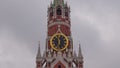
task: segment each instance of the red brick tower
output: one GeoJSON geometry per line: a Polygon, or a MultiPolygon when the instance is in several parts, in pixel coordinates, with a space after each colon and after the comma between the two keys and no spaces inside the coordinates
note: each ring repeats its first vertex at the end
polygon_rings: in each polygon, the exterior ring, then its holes
{"type": "Polygon", "coordinates": [[[39,43],[38,53],[36,59],[36,64],[37,64],[36,68],[83,68],[83,57],[82,55],[80,45],[79,48],[78,57],[75,52],[73,54],[73,40],[71,34],[71,29],[70,31],[71,26],[70,17],[70,7],[68,7],[67,2],[65,5],[64,0],[54,0],[50,5],[48,9],[48,20],[47,25],[48,31],[46,41],[46,48],[43,56],[41,56],[40,49],[40,45],[39,43]]]}

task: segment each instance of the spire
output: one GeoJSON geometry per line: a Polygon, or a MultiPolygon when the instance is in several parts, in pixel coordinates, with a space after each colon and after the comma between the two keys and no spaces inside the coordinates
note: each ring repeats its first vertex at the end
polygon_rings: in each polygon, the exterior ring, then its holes
{"type": "Polygon", "coordinates": [[[67,2],[65,3],[65,7],[68,7],[67,2]]]}
{"type": "Polygon", "coordinates": [[[44,51],[43,56],[45,59],[46,55],[46,51],[44,51]]]}
{"type": "Polygon", "coordinates": [[[81,50],[81,45],[79,43],[79,47],[78,58],[83,58],[81,50]]]}
{"type": "Polygon", "coordinates": [[[41,58],[41,53],[40,46],[40,42],[39,40],[38,49],[37,58],[41,58]]]}
{"type": "Polygon", "coordinates": [[[64,4],[64,0],[54,0],[53,3],[55,6],[59,4],[65,5],[64,4]]]}
{"type": "Polygon", "coordinates": [[[52,7],[53,3],[52,5],[52,1],[51,0],[50,6],[52,7]]]}
{"type": "Polygon", "coordinates": [[[77,58],[76,52],[74,50],[74,58],[77,58]]]}

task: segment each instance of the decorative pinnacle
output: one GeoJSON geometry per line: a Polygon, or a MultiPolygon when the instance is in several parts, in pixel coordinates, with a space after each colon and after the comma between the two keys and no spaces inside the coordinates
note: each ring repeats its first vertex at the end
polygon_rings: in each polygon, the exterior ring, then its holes
{"type": "Polygon", "coordinates": [[[65,7],[68,7],[67,2],[65,3],[65,7]]]}
{"type": "Polygon", "coordinates": [[[41,53],[40,46],[40,42],[39,40],[38,49],[37,58],[41,58],[41,53]]]}
{"type": "Polygon", "coordinates": [[[76,52],[74,50],[74,58],[77,58],[76,52]]]}
{"type": "Polygon", "coordinates": [[[79,47],[78,58],[83,58],[81,50],[81,45],[79,43],[79,47]]]}
{"type": "Polygon", "coordinates": [[[52,0],[50,5],[51,7],[52,5],[52,0]]]}

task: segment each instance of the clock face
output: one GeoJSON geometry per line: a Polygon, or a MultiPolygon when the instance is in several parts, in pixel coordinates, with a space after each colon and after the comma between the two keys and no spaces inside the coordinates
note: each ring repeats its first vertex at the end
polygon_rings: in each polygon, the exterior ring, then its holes
{"type": "Polygon", "coordinates": [[[56,33],[58,34],[55,34],[51,37],[50,42],[51,47],[55,50],[57,51],[61,51],[67,48],[68,44],[68,39],[65,35],[61,33],[56,33]]]}

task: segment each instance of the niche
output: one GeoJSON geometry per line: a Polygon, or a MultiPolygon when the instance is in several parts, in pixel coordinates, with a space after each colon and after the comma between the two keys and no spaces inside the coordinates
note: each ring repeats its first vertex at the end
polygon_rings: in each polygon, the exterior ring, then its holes
{"type": "Polygon", "coordinates": [[[62,12],[60,7],[58,7],[57,10],[57,15],[62,15],[62,12]]]}
{"type": "Polygon", "coordinates": [[[61,68],[61,65],[58,65],[58,68],[61,68]]]}

